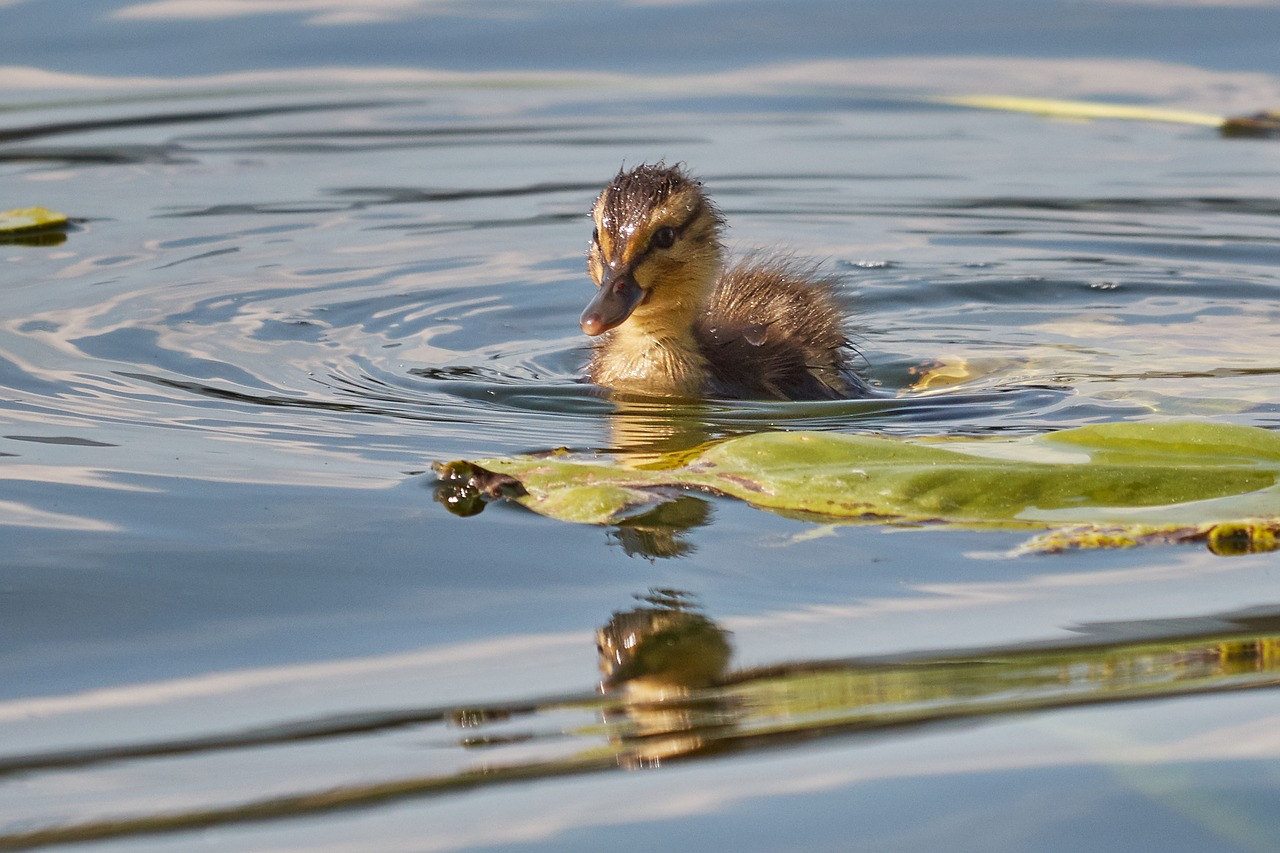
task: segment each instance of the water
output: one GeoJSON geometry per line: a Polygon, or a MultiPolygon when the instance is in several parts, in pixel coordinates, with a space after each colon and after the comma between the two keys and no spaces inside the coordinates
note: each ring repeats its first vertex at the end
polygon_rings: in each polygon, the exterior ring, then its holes
{"type": "Polygon", "coordinates": [[[827,526],[696,495],[660,522],[610,529],[560,524],[501,504],[459,519],[434,501],[433,461],[560,448],[618,450],[680,421],[686,442],[780,427],[930,436],[1027,434],[1097,422],[1191,418],[1280,427],[1280,147],[1270,140],[1224,141],[1206,128],[1119,122],[1079,123],[942,107],[921,95],[974,91],[1156,102],[1229,114],[1280,106],[1273,8],[1038,5],[1035,20],[994,9],[961,27],[930,5],[863,4],[856,20],[818,2],[781,22],[765,5],[475,7],[437,16],[429,5],[320,3],[301,14],[254,16],[217,4],[100,4],[6,6],[5,60],[11,68],[0,116],[0,208],[45,205],[74,217],[64,241],[0,243],[0,847],[94,843],[99,850],[633,849],[687,845],[748,849],[1007,850],[1270,850],[1279,839],[1275,721],[1276,553],[1223,558],[1191,546],[1009,559],[1019,532],[827,526]],[[620,163],[685,160],[726,212],[731,247],[794,250],[837,270],[876,399],[822,404],[630,402],[625,432],[613,404],[583,384],[586,210],[620,163]],[[728,683],[661,712],[598,693],[596,632],[616,615],[672,603],[650,590],[678,590],[678,609],[729,633],[728,683]],[[626,56],[594,36],[608,11],[635,35],[626,56]],[[736,39],[688,41],[720,25],[736,39]]]}

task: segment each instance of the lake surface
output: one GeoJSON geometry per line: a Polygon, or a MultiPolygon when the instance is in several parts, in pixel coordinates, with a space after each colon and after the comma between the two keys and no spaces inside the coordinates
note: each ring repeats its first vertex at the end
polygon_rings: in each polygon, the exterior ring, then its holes
{"type": "Polygon", "coordinates": [[[198,2],[78,3],[0,4],[0,209],[45,206],[73,217],[66,232],[0,242],[0,849],[189,850],[1081,850],[1256,851],[1280,846],[1280,553],[1221,556],[1195,545],[1014,557],[1026,531],[826,523],[771,514],[711,495],[689,496],[674,515],[616,528],[563,524],[502,503],[460,518],[437,501],[433,462],[566,448],[607,453],[784,428],[915,436],[1019,436],[1096,423],[1186,418],[1280,429],[1280,143],[1175,123],[1065,121],[941,105],[937,95],[1010,94],[1148,104],[1230,115],[1280,108],[1280,9],[1256,4],[994,3],[960,14],[948,3],[479,4],[198,2]],[[836,272],[875,399],[822,404],[615,402],[579,380],[588,344],[576,321],[592,290],[584,266],[591,200],[621,164],[687,162],[728,217],[730,250],[794,250],[836,272]],[[683,626],[681,654],[724,664],[717,688],[657,705],[632,691],[601,693],[596,633],[636,621],[683,626]]]}

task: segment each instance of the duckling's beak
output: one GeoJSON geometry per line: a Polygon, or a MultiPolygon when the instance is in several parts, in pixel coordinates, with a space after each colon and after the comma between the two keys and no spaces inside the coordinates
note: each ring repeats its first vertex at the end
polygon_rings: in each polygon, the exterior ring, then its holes
{"type": "Polygon", "coordinates": [[[616,327],[626,320],[643,299],[645,294],[637,282],[630,269],[624,269],[602,283],[582,314],[580,320],[581,329],[588,335],[596,336],[616,327]]]}

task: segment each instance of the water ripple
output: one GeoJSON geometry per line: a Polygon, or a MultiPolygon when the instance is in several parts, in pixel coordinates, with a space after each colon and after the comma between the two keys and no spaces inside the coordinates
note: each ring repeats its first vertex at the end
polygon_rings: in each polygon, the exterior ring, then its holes
{"type": "MultiPolygon", "coordinates": [[[[361,101],[177,110],[12,128],[3,142],[100,130],[174,127],[179,137],[128,157],[139,163],[182,156],[213,172],[254,170],[227,157],[277,157],[268,182],[194,183],[184,197],[160,193],[140,210],[152,235],[144,246],[94,253],[119,238],[110,223],[89,222],[52,274],[91,285],[41,307],[15,306],[0,338],[0,383],[13,393],[15,411],[87,422],[187,428],[211,420],[305,445],[335,431],[329,417],[348,417],[348,452],[391,442],[404,455],[495,452],[558,446],[609,447],[619,443],[616,422],[680,422],[691,441],[767,428],[946,433],[1028,431],[1151,414],[1233,411],[1263,412],[1276,369],[1275,199],[1240,195],[916,195],[956,183],[948,161],[938,170],[763,169],[708,172],[707,183],[748,239],[764,230],[818,239],[846,280],[844,295],[869,377],[882,391],[875,399],[824,404],[684,403],[608,397],[577,380],[588,347],[574,320],[590,289],[581,266],[587,207],[610,170],[562,169],[555,176],[483,169],[477,144],[573,148],[589,137],[617,135],[620,126],[603,119],[415,122],[403,101],[361,101]],[[403,182],[412,155],[428,150],[460,165],[403,182]],[[347,127],[334,116],[362,116],[364,127],[347,127]],[[404,432],[404,423],[432,424],[430,433],[404,432]],[[376,148],[386,164],[371,168],[366,154],[376,148]],[[210,122],[227,125],[214,132],[191,131],[210,122]],[[358,157],[358,179],[343,179],[358,157]]],[[[902,144],[937,147],[946,137],[907,134],[902,144]]],[[[669,123],[667,140],[694,128],[688,120],[669,123]]]]}

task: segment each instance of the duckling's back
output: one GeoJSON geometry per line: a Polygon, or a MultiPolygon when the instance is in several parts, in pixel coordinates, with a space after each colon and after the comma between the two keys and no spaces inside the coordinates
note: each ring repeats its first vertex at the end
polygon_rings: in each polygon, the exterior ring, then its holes
{"type": "Polygon", "coordinates": [[[739,398],[772,398],[786,400],[813,400],[867,397],[871,390],[847,363],[852,348],[842,329],[842,315],[833,296],[834,279],[815,275],[813,270],[788,259],[771,259],[762,263],[750,258],[723,273],[694,331],[708,364],[715,395],[739,398]]]}

